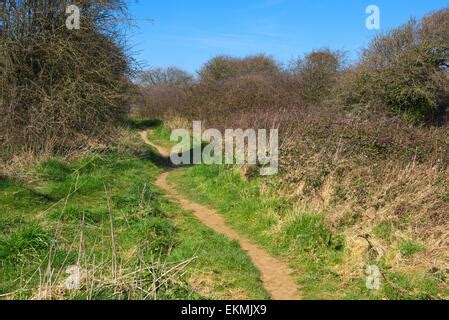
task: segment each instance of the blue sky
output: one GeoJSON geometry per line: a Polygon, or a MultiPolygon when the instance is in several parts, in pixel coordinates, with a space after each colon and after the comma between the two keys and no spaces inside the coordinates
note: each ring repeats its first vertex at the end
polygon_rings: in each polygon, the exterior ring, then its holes
{"type": "Polygon", "coordinates": [[[431,11],[449,6],[449,0],[264,0],[141,0],[130,2],[130,14],[135,19],[136,27],[131,30],[130,45],[135,56],[145,67],[159,67],[176,66],[194,73],[205,61],[219,54],[242,56],[260,53],[271,55],[282,63],[286,63],[293,58],[315,49],[327,47],[347,51],[351,58],[355,58],[360,51],[377,32],[365,28],[366,15],[365,10],[368,5],[374,4],[380,8],[381,18],[381,32],[402,24],[412,17],[419,18],[431,11]]]}

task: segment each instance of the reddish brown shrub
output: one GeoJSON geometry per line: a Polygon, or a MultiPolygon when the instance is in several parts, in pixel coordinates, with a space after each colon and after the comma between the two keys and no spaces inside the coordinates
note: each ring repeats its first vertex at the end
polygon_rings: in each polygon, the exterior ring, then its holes
{"type": "Polygon", "coordinates": [[[240,76],[253,75],[272,76],[278,74],[280,71],[279,67],[275,61],[270,57],[261,54],[261,55],[247,57],[242,59],[226,56],[219,56],[210,60],[200,69],[198,73],[202,81],[217,81],[240,77],[240,76]]]}

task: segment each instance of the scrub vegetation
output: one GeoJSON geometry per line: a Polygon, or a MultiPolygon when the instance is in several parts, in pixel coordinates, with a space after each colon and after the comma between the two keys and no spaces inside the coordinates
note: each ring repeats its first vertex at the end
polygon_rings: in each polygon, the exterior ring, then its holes
{"type": "MultiPolygon", "coordinates": [[[[344,53],[327,49],[311,52],[283,67],[267,55],[238,58],[222,56],[210,60],[198,71],[198,81],[155,85],[164,88],[164,96],[154,90],[155,86],[142,82],[142,102],[134,110],[144,117],[164,119],[167,129],[183,128],[190,129],[192,120],[203,120],[205,128],[278,128],[280,132],[280,174],[275,178],[259,178],[252,166],[220,167],[199,166],[185,170],[185,179],[176,173],[185,184],[182,188],[229,215],[228,220],[269,248],[284,247],[290,253],[298,246],[303,250],[310,245],[322,252],[329,277],[325,281],[313,271],[317,284],[310,284],[310,289],[324,285],[339,293],[327,297],[430,298],[447,297],[449,208],[448,189],[449,140],[447,116],[449,79],[447,50],[449,10],[443,9],[376,37],[363,52],[358,63],[346,64],[344,53]],[[382,292],[363,292],[366,266],[375,264],[380,268],[385,285],[382,292]],[[307,234],[307,228],[315,232],[311,238],[307,234]],[[330,247],[323,251],[323,242],[330,247]]],[[[318,297],[326,297],[326,290],[318,289],[318,297]]]]}
{"type": "Polygon", "coordinates": [[[158,175],[171,169],[162,156],[141,140],[142,131],[153,127],[149,140],[168,149],[171,130],[191,127],[192,121],[202,120],[206,128],[280,129],[280,173],[274,177],[259,177],[253,166],[192,166],[171,171],[167,179],[182,195],[213,208],[223,215],[229,225],[276,258],[288,263],[305,299],[448,299],[449,253],[449,134],[448,112],[449,100],[449,9],[445,8],[375,37],[355,62],[347,63],[344,52],[326,48],[307,53],[285,65],[264,54],[245,57],[218,56],[206,62],[195,76],[175,67],[138,71],[125,45],[126,1],[77,1],[82,13],[81,30],[68,30],[65,25],[67,1],[28,1],[4,0],[0,6],[0,87],[0,299],[269,299],[260,274],[239,243],[211,230],[154,185],[158,175]],[[380,290],[367,290],[365,270],[372,265],[379,267],[382,284],[380,290]],[[80,286],[70,287],[75,276],[80,286]]]}

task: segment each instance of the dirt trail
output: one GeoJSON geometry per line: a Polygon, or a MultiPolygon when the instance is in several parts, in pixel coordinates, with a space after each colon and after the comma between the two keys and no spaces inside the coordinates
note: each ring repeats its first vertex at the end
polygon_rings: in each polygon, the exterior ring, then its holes
{"type": "MultiPolygon", "coordinates": [[[[296,285],[292,275],[293,271],[283,262],[277,259],[258,246],[251,243],[242,235],[227,225],[222,215],[215,211],[193,202],[187,199],[177,192],[174,187],[168,184],[166,180],[169,172],[165,172],[157,178],[156,185],[167,192],[169,196],[178,201],[185,210],[192,211],[197,218],[204,224],[215,231],[224,235],[233,240],[238,241],[240,245],[247,253],[256,267],[259,269],[264,287],[274,300],[297,300],[301,299],[296,285]]],[[[147,137],[147,132],[142,132],[141,137],[147,144],[153,146],[164,158],[169,158],[170,154],[168,150],[152,143],[147,137]]]]}

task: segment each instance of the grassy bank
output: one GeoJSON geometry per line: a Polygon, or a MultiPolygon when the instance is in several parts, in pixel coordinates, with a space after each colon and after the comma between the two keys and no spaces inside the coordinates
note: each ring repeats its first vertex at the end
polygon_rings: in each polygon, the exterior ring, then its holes
{"type": "MultiPolygon", "coordinates": [[[[311,299],[433,299],[447,295],[446,278],[439,274],[406,273],[392,270],[386,259],[368,258],[366,265],[377,265],[382,273],[381,290],[367,290],[365,269],[340,270],[339,266],[345,254],[345,237],[337,232],[331,230],[326,226],[324,213],[308,212],[296,212],[290,204],[278,198],[270,197],[263,193],[257,180],[249,182],[241,179],[238,170],[214,166],[196,166],[191,168],[177,171],[171,174],[169,181],[178,186],[179,190],[194,200],[217,209],[223,213],[228,223],[257,243],[270,250],[273,254],[282,256],[296,272],[296,279],[301,286],[306,298],[311,299]]],[[[401,254],[411,257],[422,249],[416,243],[408,242],[400,245],[401,254]]],[[[366,255],[370,255],[368,246],[366,255]]]]}
{"type": "MultiPolygon", "coordinates": [[[[296,279],[302,287],[302,292],[307,299],[435,299],[447,296],[447,279],[443,272],[430,273],[417,269],[405,270],[397,268],[397,259],[411,259],[424,248],[412,241],[397,243],[398,251],[378,253],[369,238],[360,238],[360,250],[365,258],[364,265],[349,263],[353,252],[346,247],[348,239],[344,229],[333,229],[326,223],[326,212],[320,212],[304,209],[298,210],[294,203],[279,196],[275,190],[276,182],[257,177],[249,179],[242,174],[241,168],[234,166],[213,166],[199,165],[178,170],[170,174],[169,180],[181,192],[196,201],[207,205],[220,211],[225,217],[228,223],[254,241],[266,248],[275,255],[283,257],[296,272],[296,279]],[[376,265],[380,270],[381,286],[379,290],[369,290],[366,285],[367,276],[364,271],[368,265],[376,265]]],[[[167,145],[168,129],[159,127],[152,136],[153,141],[167,145]]],[[[393,237],[387,226],[380,224],[375,227],[377,237],[393,237]]]]}
{"type": "Polygon", "coordinates": [[[197,222],[189,212],[185,212],[165,198],[152,183],[161,171],[156,165],[162,162],[153,151],[141,143],[135,131],[127,135],[126,139],[109,150],[89,153],[69,161],[58,158],[50,158],[27,169],[25,178],[18,180],[2,178],[0,184],[0,298],[5,299],[195,299],[222,298],[262,299],[268,297],[260,282],[258,273],[242,250],[233,242],[212,232],[197,222]],[[65,283],[74,271],[79,273],[81,287],[77,290],[68,290],[65,283]]]}

